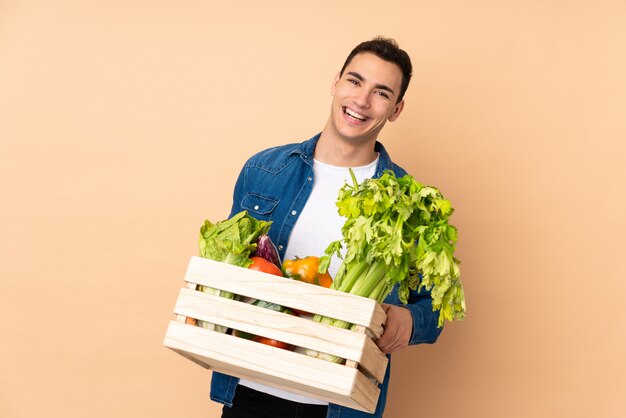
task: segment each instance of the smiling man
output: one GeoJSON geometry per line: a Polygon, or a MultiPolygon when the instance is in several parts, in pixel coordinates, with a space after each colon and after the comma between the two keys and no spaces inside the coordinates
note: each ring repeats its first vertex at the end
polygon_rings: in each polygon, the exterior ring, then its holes
{"type": "Polygon", "coordinates": [[[333,98],[330,117],[322,132],[315,151],[315,158],[327,163],[339,166],[350,166],[367,164],[376,158],[375,144],[379,133],[387,121],[393,122],[398,118],[404,106],[403,95],[408,83],[408,79],[404,90],[402,90],[404,77],[410,78],[411,67],[407,57],[408,68],[402,69],[394,62],[387,61],[371,52],[363,52],[352,56],[334,80],[331,90],[333,98]]]}
{"type": "MultiPolygon", "coordinates": [[[[332,101],[330,115],[321,133],[306,141],[270,148],[255,155],[246,162],[235,185],[232,215],[246,209],[257,219],[274,221],[269,233],[283,260],[311,255],[321,256],[329,243],[342,238],[341,229],[345,220],[339,216],[335,203],[340,189],[350,178],[349,167],[353,170],[358,181],[381,176],[385,170],[392,170],[398,177],[407,173],[393,162],[378,138],[385,123],[397,121],[404,107],[403,98],[411,77],[412,67],[409,56],[392,39],[376,38],[359,44],[349,55],[333,81],[331,89],[332,101]]],[[[337,418],[382,417],[385,405],[390,372],[388,367],[375,413],[369,414],[257,383],[214,372],[211,384],[211,399],[224,404],[222,417],[270,418],[289,417],[317,418],[328,417],[337,418]]],[[[432,311],[432,299],[427,292],[412,292],[406,305],[401,305],[395,288],[382,304],[388,316],[383,335],[377,342],[383,352],[390,354],[411,345],[436,342],[440,332],[437,326],[437,313],[432,311]]],[[[333,277],[341,260],[334,258],[329,269],[333,277]]]]}

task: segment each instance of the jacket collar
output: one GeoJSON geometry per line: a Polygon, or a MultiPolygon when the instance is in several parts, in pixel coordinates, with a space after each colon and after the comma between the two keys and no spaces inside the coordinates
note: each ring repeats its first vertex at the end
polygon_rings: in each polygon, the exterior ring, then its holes
{"type": "MultiPolygon", "coordinates": [[[[321,135],[321,131],[313,137],[299,144],[292,152],[293,153],[300,154],[303,159],[307,164],[312,165],[313,158],[315,147],[321,135]]],[[[379,160],[377,164],[375,176],[374,177],[378,178],[387,170],[393,170],[393,164],[388,153],[381,142],[376,141],[375,147],[375,151],[379,153],[379,160]]]]}

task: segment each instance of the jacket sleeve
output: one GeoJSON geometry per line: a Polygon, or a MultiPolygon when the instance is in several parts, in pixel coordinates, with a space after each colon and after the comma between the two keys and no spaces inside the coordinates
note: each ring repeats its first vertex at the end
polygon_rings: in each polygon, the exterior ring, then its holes
{"type": "Polygon", "coordinates": [[[410,310],[413,320],[413,329],[411,338],[409,342],[410,345],[425,343],[435,343],[443,328],[437,328],[438,323],[439,311],[432,312],[432,299],[429,291],[423,289],[419,292],[415,291],[410,292],[408,303],[403,306],[410,310]]]}

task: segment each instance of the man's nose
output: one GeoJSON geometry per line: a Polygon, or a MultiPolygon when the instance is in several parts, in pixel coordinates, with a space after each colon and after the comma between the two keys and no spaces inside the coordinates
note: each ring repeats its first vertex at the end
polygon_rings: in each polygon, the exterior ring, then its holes
{"type": "Polygon", "coordinates": [[[359,91],[355,92],[355,93],[353,97],[353,102],[358,106],[362,108],[368,108],[370,104],[370,97],[369,92],[368,92],[363,89],[359,89],[359,91]]]}

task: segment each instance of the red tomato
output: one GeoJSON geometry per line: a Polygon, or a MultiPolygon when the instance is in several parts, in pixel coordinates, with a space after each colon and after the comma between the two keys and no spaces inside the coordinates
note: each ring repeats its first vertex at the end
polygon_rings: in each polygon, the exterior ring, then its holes
{"type": "Polygon", "coordinates": [[[312,316],[313,314],[308,312],[297,309],[294,308],[293,310],[297,316],[312,316]]]}
{"type": "Polygon", "coordinates": [[[257,336],[255,340],[260,343],[272,346],[279,348],[288,350],[292,350],[293,348],[291,345],[283,342],[268,338],[257,336]]]}
{"type": "MultiPolygon", "coordinates": [[[[263,257],[250,257],[253,263],[247,268],[283,277],[282,270],[274,264],[264,259],[263,257]]],[[[255,336],[253,339],[258,342],[279,348],[289,350],[293,349],[292,345],[272,339],[260,336],[255,336]]],[[[266,303],[268,302],[258,301],[254,304],[258,306],[263,304],[270,305],[276,305],[266,303]]],[[[296,314],[290,311],[277,305],[284,313],[296,314]]],[[[266,307],[270,308],[272,307],[264,306],[262,307],[266,307]]]]}
{"type": "Polygon", "coordinates": [[[274,264],[268,261],[261,257],[255,257],[257,256],[249,258],[252,260],[252,264],[247,268],[279,276],[283,277],[282,271],[274,264]]]}

